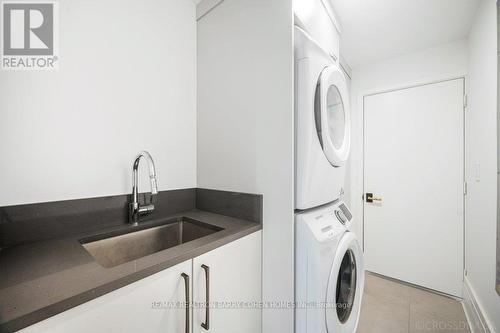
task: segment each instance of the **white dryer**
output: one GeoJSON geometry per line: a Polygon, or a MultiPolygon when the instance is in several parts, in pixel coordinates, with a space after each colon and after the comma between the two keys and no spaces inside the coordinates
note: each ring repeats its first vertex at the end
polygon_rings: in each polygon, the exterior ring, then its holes
{"type": "Polygon", "coordinates": [[[349,155],[350,147],[350,115],[348,89],[345,76],[333,58],[325,51],[300,27],[295,26],[295,117],[296,121],[295,140],[296,155],[295,160],[296,183],[295,188],[295,208],[301,210],[308,209],[332,202],[342,196],[345,177],[345,165],[349,155]]]}
{"type": "Polygon", "coordinates": [[[296,301],[295,320],[295,333],[355,333],[358,323],[364,284],[364,265],[362,251],[354,234],[348,230],[352,219],[351,213],[345,204],[341,201],[305,212],[296,214],[296,236],[295,297],[296,301]]]}

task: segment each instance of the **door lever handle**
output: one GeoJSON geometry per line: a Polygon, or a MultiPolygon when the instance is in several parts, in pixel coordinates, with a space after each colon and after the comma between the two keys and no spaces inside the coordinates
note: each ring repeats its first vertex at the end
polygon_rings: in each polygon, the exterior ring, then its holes
{"type": "Polygon", "coordinates": [[[381,202],[383,201],[382,198],[378,197],[374,197],[373,193],[366,193],[366,202],[369,203],[377,202],[381,202]]]}

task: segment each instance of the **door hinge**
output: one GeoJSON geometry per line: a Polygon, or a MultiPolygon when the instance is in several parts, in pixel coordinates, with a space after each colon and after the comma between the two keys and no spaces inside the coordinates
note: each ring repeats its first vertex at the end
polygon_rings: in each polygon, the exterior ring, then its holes
{"type": "Polygon", "coordinates": [[[469,95],[465,94],[463,96],[464,101],[463,99],[464,110],[466,110],[468,106],[468,96],[469,95]]]}
{"type": "Polygon", "coordinates": [[[464,182],[463,185],[463,194],[466,195],[467,195],[468,191],[468,186],[467,182],[464,182]]]}

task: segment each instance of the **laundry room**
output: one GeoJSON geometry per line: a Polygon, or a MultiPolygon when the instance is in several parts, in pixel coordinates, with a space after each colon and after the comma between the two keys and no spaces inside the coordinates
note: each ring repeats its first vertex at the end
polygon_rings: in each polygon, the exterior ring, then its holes
{"type": "Polygon", "coordinates": [[[394,333],[443,332],[500,333],[500,159],[498,62],[499,11],[496,0],[41,0],[1,0],[0,13],[0,332],[46,333],[90,332],[247,333],[394,333]]]}

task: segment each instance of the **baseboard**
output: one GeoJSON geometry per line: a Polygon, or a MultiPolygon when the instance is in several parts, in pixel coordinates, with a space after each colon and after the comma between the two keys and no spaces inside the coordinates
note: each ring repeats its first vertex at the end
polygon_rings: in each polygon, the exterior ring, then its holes
{"type": "Polygon", "coordinates": [[[471,329],[471,333],[492,333],[492,332],[477,300],[476,294],[466,276],[464,280],[463,295],[463,301],[462,303],[467,320],[471,329]]]}

